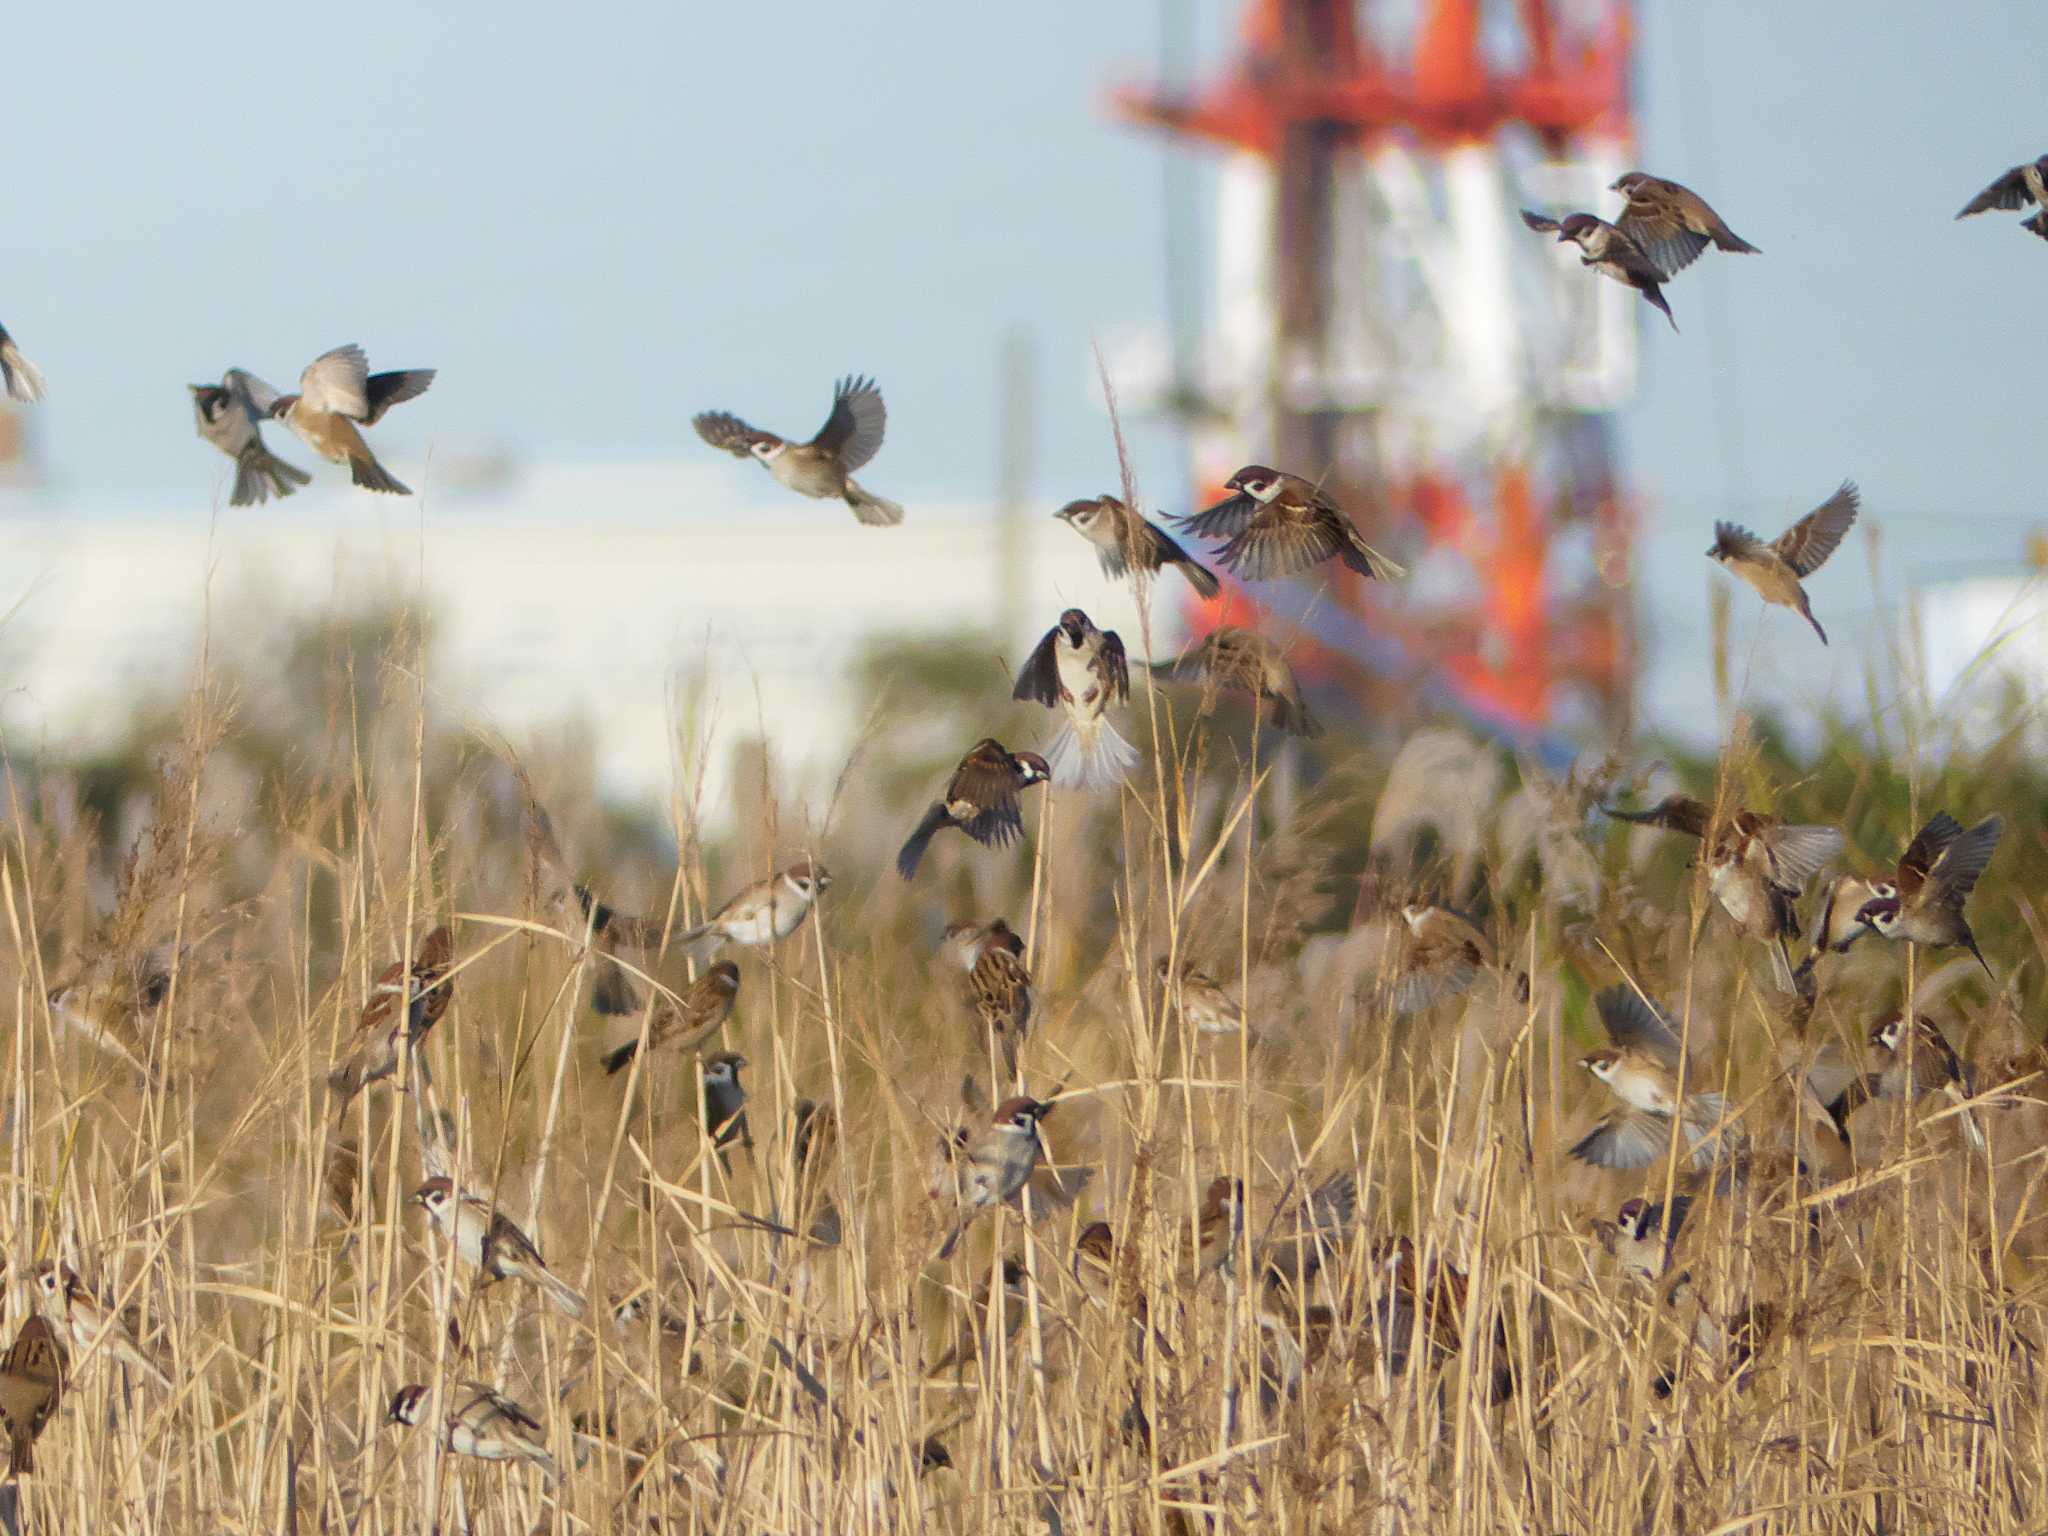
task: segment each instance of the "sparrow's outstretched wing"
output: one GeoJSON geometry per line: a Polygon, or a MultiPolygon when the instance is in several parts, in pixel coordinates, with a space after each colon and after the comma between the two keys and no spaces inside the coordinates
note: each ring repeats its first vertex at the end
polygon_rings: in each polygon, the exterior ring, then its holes
{"type": "Polygon", "coordinates": [[[855,472],[867,464],[881,448],[886,426],[886,410],[881,394],[872,379],[858,376],[843,379],[836,385],[832,411],[810,445],[836,453],[847,473],[855,472]]]}
{"type": "Polygon", "coordinates": [[[1832,497],[1797,522],[1773,543],[1772,548],[1801,579],[1812,574],[1831,556],[1855,521],[1859,507],[1859,491],[1853,482],[1846,480],[1832,497]]]}

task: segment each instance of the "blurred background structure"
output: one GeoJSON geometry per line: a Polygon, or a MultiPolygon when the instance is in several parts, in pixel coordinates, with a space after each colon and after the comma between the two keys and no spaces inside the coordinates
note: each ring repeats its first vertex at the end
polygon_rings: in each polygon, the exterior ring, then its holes
{"type": "MultiPolygon", "coordinates": [[[[748,15],[634,0],[576,28],[460,0],[428,11],[371,0],[347,30],[277,12],[256,47],[293,67],[249,70],[175,14],[140,14],[112,44],[88,16],[46,9],[19,18],[16,107],[67,154],[16,156],[2,317],[51,380],[46,404],[0,412],[0,723],[9,753],[90,752],[146,699],[183,691],[203,639],[261,655],[301,608],[415,594],[431,602],[460,703],[515,733],[542,719],[591,721],[600,784],[634,798],[678,784],[692,699],[758,714],[824,777],[860,727],[851,669],[895,635],[958,635],[965,654],[1008,661],[1070,601],[1129,631],[1135,619],[1050,512],[1118,480],[1094,353],[1108,360],[1148,508],[1187,510],[1244,458],[1330,474],[1373,538],[1416,569],[1399,593],[1254,594],[1304,645],[1319,709],[1365,722],[1446,708],[1513,740],[1595,741],[1628,715],[1692,743],[1713,739],[1708,543],[1717,516],[1774,531],[1852,475],[1864,488],[1866,521],[1814,592],[1835,645],[1815,655],[1790,617],[1733,602],[1734,693],[1797,726],[2003,671],[2038,687],[2027,539],[2040,522],[2034,347],[2014,316],[2041,276],[2039,243],[1994,221],[1949,222],[1971,190],[2041,145],[2029,64],[2048,46],[2048,12],[2015,1],[1944,15],[1621,0],[1164,0],[1154,9],[1054,0],[1027,24],[980,10],[803,7],[797,44],[766,52],[748,15]],[[379,433],[417,502],[389,503],[332,484],[264,509],[224,509],[225,461],[193,435],[184,386],[239,363],[285,385],[312,354],[350,339],[380,366],[441,368],[434,392],[379,433]],[[1614,209],[1604,185],[1629,160],[1701,187],[1767,254],[1693,267],[1670,290],[1682,334],[1640,330],[1642,305],[1514,222],[1517,203],[1614,209]],[[867,478],[911,511],[905,530],[869,534],[698,444],[687,418],[714,406],[793,432],[821,419],[833,376],[873,371],[890,402],[889,439],[867,478]],[[316,100],[388,129],[324,142],[317,174],[276,146],[316,100]],[[1990,635],[2011,631],[1988,664],[1965,667],[1990,635]]],[[[1155,655],[1219,614],[1181,614],[1178,594],[1153,615],[1155,655]]]]}

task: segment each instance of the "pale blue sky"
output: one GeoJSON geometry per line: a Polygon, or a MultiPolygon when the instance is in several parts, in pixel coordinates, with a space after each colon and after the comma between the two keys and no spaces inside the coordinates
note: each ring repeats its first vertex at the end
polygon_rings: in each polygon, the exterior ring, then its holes
{"type": "MultiPolygon", "coordinates": [[[[1106,86],[1150,71],[1158,49],[1158,6],[1057,0],[1025,8],[900,3],[710,6],[673,0],[580,8],[439,1],[324,10],[140,6],[25,9],[10,20],[6,231],[0,314],[49,376],[53,396],[35,420],[60,507],[147,503],[199,516],[212,501],[218,466],[192,434],[183,383],[240,362],[285,385],[313,352],[358,339],[378,366],[439,366],[441,382],[381,429],[399,455],[510,447],[529,459],[643,457],[699,451],[687,418],[710,405],[807,433],[840,371],[873,371],[891,403],[890,439],[869,478],[899,500],[980,498],[993,480],[995,339],[1020,319],[1037,328],[1042,394],[1037,489],[1047,503],[1108,483],[1112,460],[1089,382],[1088,340],[1159,323],[1163,308],[1161,143],[1107,119],[1106,86]]],[[[2039,90],[2048,8],[2037,4],[1646,3],[1640,20],[1643,162],[1702,188],[1767,256],[1704,261],[1672,290],[1685,334],[1646,330],[1643,399],[1628,417],[1629,472],[1688,561],[1715,511],[1796,512],[1851,473],[1906,543],[1958,555],[2004,553],[2038,511],[2039,365],[2048,247],[2000,217],[1952,225],[1952,211],[1998,170],[2048,148],[2039,90]]],[[[1164,492],[1178,475],[1164,439],[1147,439],[1147,481],[1164,492]]],[[[1223,10],[1204,0],[1196,30],[1214,38],[1223,10]]]]}

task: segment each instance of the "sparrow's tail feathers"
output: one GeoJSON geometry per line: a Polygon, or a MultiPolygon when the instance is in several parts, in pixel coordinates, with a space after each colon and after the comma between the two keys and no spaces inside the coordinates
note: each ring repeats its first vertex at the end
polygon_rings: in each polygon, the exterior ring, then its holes
{"type": "Polygon", "coordinates": [[[1713,235],[1713,244],[1721,251],[1733,253],[1762,254],[1760,249],[1742,239],[1724,226],[1713,235]]]}
{"type": "Polygon", "coordinates": [[[930,808],[900,850],[897,860],[897,871],[905,881],[913,878],[931,839],[948,823],[944,805],[935,803],[930,808]]]}
{"type": "Polygon", "coordinates": [[[599,1015],[613,1017],[636,1015],[641,1011],[641,1002],[630,980],[621,966],[609,957],[598,957],[592,992],[592,1007],[599,1015]]]}
{"type": "Polygon", "coordinates": [[[1271,723],[1280,730],[1307,739],[1312,739],[1323,735],[1324,728],[1318,718],[1313,715],[1304,699],[1299,696],[1276,695],[1271,699],[1270,712],[1271,723]]]}
{"type": "Polygon", "coordinates": [[[626,1068],[638,1052],[639,1042],[635,1037],[602,1057],[602,1064],[607,1075],[615,1075],[626,1068]]]}
{"type": "Polygon", "coordinates": [[[40,372],[21,352],[11,339],[0,331],[0,383],[4,383],[5,391],[10,398],[25,403],[40,401],[45,395],[45,382],[40,372]]]}
{"type": "Polygon", "coordinates": [[[1776,980],[1780,990],[1797,993],[1798,989],[1797,980],[1790,958],[1788,942],[1782,935],[1773,940],[1772,951],[1776,980]]]}
{"type": "Polygon", "coordinates": [[[1121,784],[1139,759],[1139,752],[1105,719],[1097,719],[1083,731],[1069,721],[1045,751],[1053,785],[1092,791],[1112,789],[1121,784]]]}
{"type": "Polygon", "coordinates": [[[936,1255],[937,1259],[942,1261],[950,1257],[969,1224],[970,1214],[963,1212],[951,1228],[936,1255]]]}
{"type": "Polygon", "coordinates": [[[1815,630],[1823,645],[1828,645],[1828,640],[1825,631],[1817,619],[1812,613],[1809,606],[1802,597],[1801,613],[1815,630]]]}
{"type": "Polygon", "coordinates": [[[672,943],[680,947],[692,958],[704,958],[721,946],[724,941],[724,935],[716,930],[712,923],[706,922],[675,936],[672,943]]]}
{"type": "Polygon", "coordinates": [[[1340,558],[1347,567],[1370,579],[1391,582],[1407,574],[1405,567],[1379,553],[1354,535],[1340,551],[1340,558]]]}
{"type": "Polygon", "coordinates": [[[261,442],[253,442],[238,455],[236,475],[229,504],[239,507],[262,504],[273,496],[280,498],[290,495],[296,487],[310,483],[311,475],[272,454],[261,442]]]}
{"type": "Polygon", "coordinates": [[[1653,283],[1647,285],[1640,290],[1647,301],[1664,313],[1674,332],[1678,332],[1675,317],[1662,294],[1660,285],[1653,283]]]}
{"type": "Polygon", "coordinates": [[[1204,599],[1216,598],[1220,590],[1220,582],[1215,575],[1192,558],[1184,557],[1175,562],[1195,592],[1204,599]]]}
{"type": "Polygon", "coordinates": [[[326,1085],[329,1092],[337,1102],[336,1109],[344,1111],[364,1085],[363,1077],[354,1063],[345,1063],[327,1074],[326,1085]]]}
{"type": "Polygon", "coordinates": [[[410,489],[387,471],[373,458],[366,455],[351,457],[350,462],[353,483],[359,487],[382,493],[401,495],[411,495],[410,489]]]}
{"type": "Polygon", "coordinates": [[[539,1268],[534,1273],[534,1278],[556,1308],[572,1319],[579,1320],[583,1318],[588,1306],[580,1293],[546,1268],[539,1268]]]}
{"type": "Polygon", "coordinates": [[[904,522],[904,510],[900,505],[871,493],[849,478],[846,485],[845,500],[861,523],[872,526],[893,526],[904,522]]]}

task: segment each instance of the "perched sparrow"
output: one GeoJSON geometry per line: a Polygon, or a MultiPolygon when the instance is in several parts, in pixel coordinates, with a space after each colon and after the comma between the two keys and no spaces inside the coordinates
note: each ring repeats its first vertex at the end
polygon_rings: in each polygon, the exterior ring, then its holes
{"type": "Polygon", "coordinates": [[[722,1051],[702,1059],[702,1123],[715,1148],[722,1150],[735,1144],[750,1150],[753,1144],[745,1112],[747,1096],[739,1075],[747,1060],[737,1052],[722,1051]]]}
{"type": "Polygon", "coordinates": [[[2037,211],[2020,226],[2044,239],[2048,239],[2048,154],[2033,162],[2015,166],[1999,177],[1962,208],[1955,218],[1960,219],[1990,211],[2016,211],[2032,203],[2037,211]]]}
{"type": "Polygon", "coordinates": [[[360,1190],[362,1170],[360,1148],[354,1137],[337,1139],[328,1149],[322,1173],[322,1201],[324,1209],[344,1226],[352,1225],[355,1219],[360,1190]]]}
{"type": "Polygon", "coordinates": [[[1151,667],[1155,674],[1177,679],[1200,678],[1211,697],[1216,689],[1229,688],[1250,693],[1256,703],[1266,704],[1268,721],[1277,729],[1306,738],[1320,737],[1324,730],[1309,710],[1297,679],[1280,646],[1255,631],[1233,626],[1221,626],[1211,631],[1199,644],[1172,662],[1151,667]]]}
{"type": "Polygon", "coordinates": [[[1698,195],[1678,183],[1631,171],[1613,182],[1610,189],[1624,194],[1627,203],[1615,224],[1668,280],[1690,265],[1709,244],[1724,252],[1760,254],[1759,249],[1734,235],[1717,213],[1698,195]]]}
{"type": "Polygon", "coordinates": [[[0,1425],[4,1425],[11,1444],[10,1477],[16,1478],[33,1470],[32,1446],[56,1410],[68,1366],[67,1353],[55,1327],[42,1315],[30,1315],[0,1361],[0,1425]]]}
{"type": "MultiPolygon", "coordinates": [[[[926,1377],[937,1377],[950,1371],[957,1373],[979,1358],[985,1342],[994,1340],[995,1331],[989,1280],[983,1279],[969,1308],[955,1314],[953,1334],[942,1354],[927,1368],[926,1377]]],[[[1001,1337],[1004,1343],[1015,1337],[1024,1321],[1028,1305],[1026,1266],[1010,1258],[1002,1262],[1001,1337]]]]}
{"type": "Polygon", "coordinates": [[[283,498],[310,481],[310,474],[272,454],[262,439],[260,422],[268,418],[279,396],[267,383],[239,368],[228,369],[220,384],[190,384],[198,435],[237,463],[229,505],[239,507],[265,503],[272,496],[283,498]]]}
{"type": "Polygon", "coordinates": [[[1155,967],[1155,978],[1168,989],[1168,996],[1186,1022],[1202,1035],[1235,1035],[1243,1029],[1246,1020],[1236,997],[1203,972],[1186,967],[1175,977],[1169,958],[1162,955],[1155,967]]]}
{"type": "MultiPolygon", "coordinates": [[[[1913,1100],[1934,1094],[1955,1106],[1974,1096],[1977,1090],[1973,1071],[1959,1056],[1936,1023],[1925,1015],[1915,1015],[1909,1037],[1903,1014],[1894,1014],[1877,1022],[1868,1039],[1883,1064],[1878,1074],[1850,1087],[1845,1096],[1845,1113],[1860,1096],[1913,1100]]],[[[1987,1150],[1987,1141],[1972,1112],[1966,1109],[1956,1116],[1966,1140],[1979,1152],[1987,1150]]]]}
{"type": "Polygon", "coordinates": [[[1065,723],[1045,755],[1054,785],[1093,790],[1111,788],[1122,782],[1138,759],[1137,751],[1106,718],[1113,704],[1129,701],[1129,677],[1125,648],[1117,633],[1099,631],[1084,611],[1069,608],[1037,645],[1018,674],[1013,690],[1014,700],[1036,702],[1065,713],[1065,723]]]}
{"type": "Polygon", "coordinates": [[[883,398],[871,378],[849,377],[836,383],[831,414],[815,436],[808,443],[793,443],[722,412],[706,412],[694,417],[694,428],[706,443],[739,457],[757,459],[779,483],[807,498],[844,500],[861,523],[876,526],[901,524],[904,514],[902,507],[865,490],[852,479],[853,473],[866,465],[881,448],[887,420],[883,398]]]}
{"type": "Polygon", "coordinates": [[[1583,212],[1571,213],[1560,221],[1523,210],[1520,217],[1533,231],[1556,234],[1558,243],[1575,243],[1580,247],[1582,264],[1640,293],[1645,300],[1664,313],[1676,332],[1675,318],[1661,292],[1661,284],[1667,274],[1628,234],[1601,219],[1583,212]]]}
{"type": "Polygon", "coordinates": [[[1170,565],[1178,568],[1199,596],[1213,599],[1220,589],[1216,577],[1187,554],[1177,541],[1112,495],[1070,501],[1054,514],[1095,546],[1103,572],[1116,579],[1132,569],[1149,574],[1170,565]]]}
{"type": "Polygon", "coordinates": [[[138,1344],[121,1316],[95,1296],[69,1266],[50,1260],[39,1267],[35,1278],[39,1310],[76,1357],[81,1359],[102,1346],[120,1364],[132,1367],[165,1391],[172,1390],[172,1380],[162,1367],[138,1344]]]}
{"type": "Polygon", "coordinates": [[[1021,835],[1022,819],[1019,798],[1021,790],[1048,780],[1051,774],[1045,758],[1034,752],[1011,753],[993,738],[984,738],[968,751],[953,774],[940,800],[930,807],[898,854],[897,869],[903,879],[912,879],[932,837],[947,827],[957,828],[983,846],[1002,847],[1021,835]]]}
{"type": "Polygon", "coordinates": [[[964,1148],[960,1161],[959,1188],[960,1213],[936,1256],[942,1260],[949,1257],[969,1223],[983,1211],[1019,1196],[1038,1168],[1044,1150],[1038,1126],[1054,1105],[1020,1096],[1004,1100],[996,1109],[989,1127],[964,1148]]]}
{"type": "Polygon", "coordinates": [[[677,942],[688,948],[709,952],[727,941],[754,948],[787,938],[802,924],[816,899],[831,886],[832,877],[822,864],[801,859],[784,869],[743,889],[703,923],[679,936],[677,942]]]}
{"type": "Polygon", "coordinates": [[[983,1038],[993,1038],[1003,1050],[1006,1071],[1014,1074],[1017,1049],[1029,1026],[1033,1003],[1032,981],[1024,960],[1025,945],[1001,917],[987,924],[955,923],[948,926],[941,944],[941,957],[966,973],[966,996],[981,1028],[983,1038]]]}
{"type": "Polygon", "coordinates": [[[1715,523],[1716,540],[1706,553],[1753,588],[1766,602],[1799,611],[1826,645],[1826,633],[1812,613],[1802,579],[1814,573],[1832,554],[1856,519],[1859,503],[1857,487],[1845,480],[1835,494],[1767,545],[1743,527],[1723,521],[1715,523]]]}
{"type": "Polygon", "coordinates": [[[394,1076],[400,1063],[400,1037],[409,1037],[415,1051],[446,1010],[453,996],[453,982],[446,977],[454,959],[452,935],[445,923],[428,932],[409,970],[403,961],[393,962],[376,979],[347,1053],[329,1075],[327,1085],[343,1110],[366,1085],[394,1076]]]}
{"type": "MultiPolygon", "coordinates": [[[[1624,1169],[1642,1168],[1654,1162],[1668,1143],[1671,1118],[1678,1110],[1678,1084],[1682,1063],[1680,1041],[1668,1020],[1627,986],[1616,986],[1599,993],[1595,1000],[1602,1023],[1614,1046],[1585,1056],[1580,1062],[1622,1102],[1622,1109],[1612,1113],[1570,1149],[1570,1155],[1597,1167],[1624,1169]]],[[[1694,1166],[1706,1166],[1715,1154],[1715,1132],[1725,1109],[1719,1093],[1698,1092],[1686,1096],[1682,1119],[1694,1166]]]]}
{"type": "Polygon", "coordinates": [[[1994,814],[1966,831],[1945,812],[1936,812],[1902,856],[1894,881],[1876,883],[1873,896],[1859,911],[1858,918],[1880,936],[1933,948],[1960,945],[1967,948],[1992,975],[1963,914],[1963,905],[1988,864],[2002,833],[2002,818],[1994,814]]]}
{"type": "Polygon", "coordinates": [[[1440,999],[1462,995],[1493,960],[1492,949],[1484,935],[1466,918],[1448,908],[1410,904],[1401,909],[1408,930],[1391,988],[1393,1012],[1402,1017],[1424,1010],[1440,999]]]}
{"type": "Polygon", "coordinates": [[[269,415],[282,420],[328,462],[349,465],[354,485],[379,492],[407,495],[411,492],[378,463],[358,428],[375,425],[391,407],[424,394],[433,381],[437,370],[421,369],[368,374],[366,354],[352,343],[320,355],[301,372],[299,393],[276,398],[269,415]]]}
{"type": "Polygon", "coordinates": [[[31,403],[44,399],[45,385],[42,374],[22,353],[4,326],[0,326],[0,385],[4,385],[6,395],[19,402],[31,403]]]}
{"type": "Polygon", "coordinates": [[[1838,829],[1819,825],[1789,825],[1773,817],[1734,806],[1717,817],[1711,804],[1685,795],[1671,795],[1643,812],[1602,807],[1608,817],[1703,838],[1710,890],[1743,933],[1771,944],[1786,987],[1794,983],[1787,941],[1800,933],[1796,903],[1817,871],[1839,855],[1844,838],[1838,829]]]}
{"type": "MultiPolygon", "coordinates": [[[[557,1465],[546,1447],[544,1427],[530,1412],[495,1389],[481,1383],[469,1382],[460,1385],[456,1398],[460,1405],[446,1420],[447,1448],[453,1453],[492,1462],[526,1461],[536,1466],[551,1485],[558,1479],[557,1465]]],[[[412,1384],[399,1389],[388,1408],[387,1423],[415,1426],[432,1414],[432,1393],[426,1384],[412,1384]]]]}
{"type": "MultiPolygon", "coordinates": [[[[1468,1275],[1437,1253],[1425,1267],[1419,1263],[1413,1239],[1403,1234],[1378,1245],[1376,1256],[1387,1278],[1387,1299],[1379,1311],[1389,1341],[1389,1371],[1400,1373],[1414,1353],[1413,1339],[1424,1344],[1427,1366],[1433,1370],[1462,1349],[1466,1340],[1469,1287],[1468,1275]]],[[[1497,1316],[1494,1325],[1491,1400],[1500,1403],[1513,1393],[1514,1373],[1509,1356],[1504,1322],[1497,1316]]]]}
{"type": "MultiPolygon", "coordinates": [[[[661,999],[654,1008],[647,1027],[647,1046],[650,1052],[672,1045],[682,1051],[692,1050],[719,1030],[731,1015],[742,982],[737,964],[720,960],[686,988],[677,1004],[661,999]]],[[[635,1037],[607,1053],[602,1060],[607,1074],[616,1074],[630,1064],[641,1044],[635,1037]]]]}
{"type": "Polygon", "coordinates": [[[615,1303],[610,1313],[613,1330],[622,1346],[643,1348],[651,1342],[660,1359],[662,1378],[672,1382],[699,1374],[703,1367],[702,1357],[691,1346],[701,1331],[691,1308],[679,1311],[664,1305],[649,1286],[643,1286],[615,1303]]]}
{"type": "Polygon", "coordinates": [[[532,1240],[490,1202],[472,1194],[458,1194],[448,1177],[436,1177],[421,1184],[410,1199],[423,1208],[438,1231],[452,1240],[463,1263],[482,1272],[488,1282],[512,1277],[538,1287],[558,1309],[573,1319],[582,1319],[587,1307],[583,1297],[549,1270],[532,1240]]]}
{"type": "Polygon", "coordinates": [[[836,1247],[844,1236],[841,1218],[825,1183],[838,1144],[837,1119],[832,1106],[802,1097],[792,1107],[791,1154],[794,1177],[793,1222],[813,1243],[836,1247]]]}
{"type": "Polygon", "coordinates": [[[1242,1180],[1219,1174],[1208,1183],[1197,1212],[1193,1277],[1197,1281],[1234,1263],[1237,1244],[1244,1225],[1245,1198],[1242,1180]]]}
{"type": "Polygon", "coordinates": [[[1614,1223],[1596,1223],[1596,1229],[1606,1249],[1617,1258],[1626,1274],[1649,1285],[1660,1281],[1669,1269],[1671,1255],[1691,1207],[1692,1197],[1682,1194],[1674,1197],[1668,1221],[1663,1203],[1652,1203],[1635,1196],[1622,1203],[1614,1223]]]}
{"type": "Polygon", "coordinates": [[[1334,556],[1359,575],[1387,582],[1405,575],[1404,569],[1367,545],[1349,518],[1314,484],[1297,476],[1258,465],[1247,465],[1224,483],[1232,495],[1201,512],[1177,519],[1181,526],[1203,538],[1228,539],[1216,556],[1222,565],[1248,580],[1277,579],[1299,574],[1334,556]]]}

